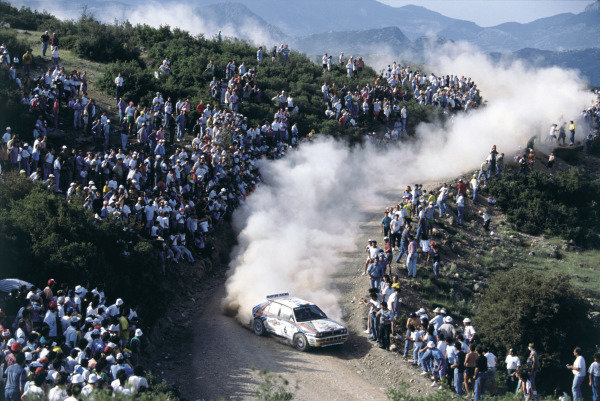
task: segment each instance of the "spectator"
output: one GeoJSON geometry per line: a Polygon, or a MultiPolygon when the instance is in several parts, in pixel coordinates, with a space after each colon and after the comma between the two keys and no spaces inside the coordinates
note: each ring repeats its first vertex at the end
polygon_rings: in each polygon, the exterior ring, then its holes
{"type": "Polygon", "coordinates": [[[581,348],[576,347],[573,352],[576,359],[572,365],[567,365],[567,368],[571,370],[574,376],[572,388],[573,401],[583,400],[583,394],[582,396],[581,386],[585,378],[586,374],[586,364],[582,354],[581,348]]]}

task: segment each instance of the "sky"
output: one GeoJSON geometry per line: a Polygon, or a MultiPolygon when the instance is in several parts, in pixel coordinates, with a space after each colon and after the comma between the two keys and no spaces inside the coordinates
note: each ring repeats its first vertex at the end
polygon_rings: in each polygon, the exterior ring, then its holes
{"type": "Polygon", "coordinates": [[[398,7],[410,4],[419,5],[449,17],[472,21],[483,27],[491,26],[507,22],[517,22],[526,23],[541,18],[567,12],[576,13],[583,11],[586,6],[592,2],[591,0],[377,0],[382,3],[398,7]]]}

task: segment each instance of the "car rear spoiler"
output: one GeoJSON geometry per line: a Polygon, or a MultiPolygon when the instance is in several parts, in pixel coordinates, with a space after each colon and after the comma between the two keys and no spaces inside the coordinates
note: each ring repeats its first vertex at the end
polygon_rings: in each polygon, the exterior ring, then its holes
{"type": "Polygon", "coordinates": [[[281,293],[279,294],[267,295],[266,298],[269,299],[277,298],[282,297],[289,296],[289,293],[281,293]]]}

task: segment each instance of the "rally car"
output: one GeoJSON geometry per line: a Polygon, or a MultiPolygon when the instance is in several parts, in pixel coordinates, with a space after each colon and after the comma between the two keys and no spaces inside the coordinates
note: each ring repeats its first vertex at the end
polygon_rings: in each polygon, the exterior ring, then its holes
{"type": "Polygon", "coordinates": [[[348,331],[346,327],[328,317],[319,307],[314,304],[292,296],[287,293],[266,296],[267,301],[253,307],[251,326],[255,334],[262,336],[270,333],[288,339],[297,350],[304,351],[311,347],[322,347],[341,344],[348,340],[348,331]]]}

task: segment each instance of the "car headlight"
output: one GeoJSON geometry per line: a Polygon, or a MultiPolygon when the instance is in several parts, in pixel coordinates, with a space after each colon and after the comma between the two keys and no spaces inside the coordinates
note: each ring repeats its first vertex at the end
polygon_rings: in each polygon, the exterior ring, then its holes
{"type": "Polygon", "coordinates": [[[344,334],[348,333],[347,332],[347,329],[345,328],[343,329],[342,329],[341,333],[344,334]]]}

